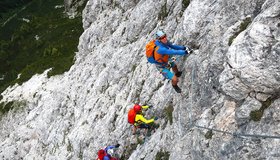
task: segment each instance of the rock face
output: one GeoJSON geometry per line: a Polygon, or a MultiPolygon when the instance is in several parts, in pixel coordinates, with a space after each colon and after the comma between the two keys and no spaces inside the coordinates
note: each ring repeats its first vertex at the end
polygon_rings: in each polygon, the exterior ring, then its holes
{"type": "Polygon", "coordinates": [[[97,150],[109,144],[120,143],[119,154],[124,159],[138,160],[142,159],[149,160],[158,158],[181,159],[280,159],[279,139],[269,138],[238,136],[200,128],[199,126],[212,128],[232,133],[251,135],[267,135],[280,136],[279,122],[280,108],[280,57],[280,2],[276,0],[265,0],[227,1],[193,0],[188,5],[186,0],[148,1],[119,0],[113,1],[106,0],[100,1],[89,0],[83,11],[83,20],[84,32],[81,36],[75,63],[69,71],[62,75],[47,78],[46,73],[34,76],[27,82],[20,86],[16,85],[7,89],[2,95],[2,102],[14,101],[14,109],[7,114],[2,115],[0,137],[0,159],[95,159],[97,150]],[[183,89],[183,94],[177,94],[173,89],[168,81],[163,78],[153,65],[147,63],[144,53],[145,44],[150,40],[158,29],[162,29],[167,33],[169,40],[178,44],[190,46],[195,49],[195,53],[178,60],[178,66],[184,72],[178,85],[183,89]],[[143,144],[139,144],[139,138],[131,134],[131,128],[127,122],[127,112],[134,103],[149,104],[155,106],[146,113],[148,117],[158,116],[160,126],[143,144]]]}
{"type": "Polygon", "coordinates": [[[85,0],[64,0],[64,3],[65,11],[70,18],[74,18],[78,13],[77,11],[79,7],[83,6],[83,4],[87,1],[85,0]]]}

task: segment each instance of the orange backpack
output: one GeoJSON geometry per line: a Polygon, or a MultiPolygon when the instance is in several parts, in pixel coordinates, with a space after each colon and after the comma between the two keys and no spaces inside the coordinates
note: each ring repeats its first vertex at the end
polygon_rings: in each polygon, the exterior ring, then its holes
{"type": "Polygon", "coordinates": [[[148,62],[153,63],[160,63],[156,61],[154,57],[154,53],[157,46],[156,47],[155,41],[157,40],[153,40],[149,42],[146,46],[146,55],[148,62]]]}
{"type": "Polygon", "coordinates": [[[133,126],[135,122],[136,113],[133,108],[131,108],[128,113],[128,123],[132,124],[133,126]]]}

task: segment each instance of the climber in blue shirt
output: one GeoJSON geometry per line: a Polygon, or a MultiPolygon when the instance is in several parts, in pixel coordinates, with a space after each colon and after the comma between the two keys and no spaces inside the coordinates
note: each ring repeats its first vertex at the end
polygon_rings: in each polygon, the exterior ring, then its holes
{"type": "Polygon", "coordinates": [[[157,63],[156,64],[157,68],[164,77],[171,80],[172,81],[172,85],[175,90],[177,93],[181,93],[181,89],[177,86],[178,81],[178,77],[180,77],[182,73],[182,72],[178,70],[177,66],[174,61],[176,61],[169,56],[173,55],[185,55],[192,51],[192,50],[183,46],[171,44],[167,39],[167,38],[166,34],[162,31],[157,31],[156,34],[156,39],[155,43],[156,47],[154,53],[154,58],[157,63]],[[171,67],[172,69],[175,74],[175,75],[169,70],[171,67]],[[188,49],[190,50],[185,50],[188,49]]]}

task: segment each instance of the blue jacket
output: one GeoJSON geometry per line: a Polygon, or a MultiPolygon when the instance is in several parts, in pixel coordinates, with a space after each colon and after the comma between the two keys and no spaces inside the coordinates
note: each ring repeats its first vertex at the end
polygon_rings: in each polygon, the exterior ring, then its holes
{"type": "Polygon", "coordinates": [[[110,160],[110,156],[109,155],[105,155],[107,156],[104,156],[103,160],[110,160]]]}
{"type": "Polygon", "coordinates": [[[162,55],[183,55],[187,52],[185,52],[186,47],[172,44],[168,41],[167,44],[164,44],[162,43],[158,40],[156,40],[155,45],[159,47],[157,51],[157,53],[161,54],[162,55]]]}

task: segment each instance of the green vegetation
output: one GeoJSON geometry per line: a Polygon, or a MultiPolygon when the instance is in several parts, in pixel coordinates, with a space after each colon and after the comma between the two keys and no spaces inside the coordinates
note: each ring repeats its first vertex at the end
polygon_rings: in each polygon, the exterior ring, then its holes
{"type": "Polygon", "coordinates": [[[72,152],[74,150],[72,145],[69,139],[68,140],[67,151],[70,152],[72,152]]]}
{"type": "Polygon", "coordinates": [[[0,93],[9,86],[17,83],[21,84],[31,78],[36,73],[40,73],[49,68],[53,68],[47,75],[51,76],[64,73],[66,71],[73,65],[74,61],[75,51],[77,51],[78,39],[83,31],[82,26],[82,21],[81,16],[73,19],[70,19],[64,15],[64,8],[55,8],[55,6],[63,4],[63,1],[57,0],[33,0],[22,10],[12,19],[3,26],[5,20],[1,19],[0,42],[0,78],[3,77],[4,79],[0,80],[0,93]]]}
{"type": "Polygon", "coordinates": [[[182,0],[182,10],[184,10],[189,6],[190,0],[182,0]]]}
{"type": "Polygon", "coordinates": [[[137,65],[133,65],[132,67],[132,71],[133,73],[136,69],[137,65]]]}
{"type": "Polygon", "coordinates": [[[251,120],[256,121],[260,121],[263,114],[264,109],[261,108],[260,110],[251,111],[250,116],[251,120]]]}
{"type": "Polygon", "coordinates": [[[247,17],[247,18],[243,20],[243,21],[240,25],[239,30],[233,35],[229,38],[228,46],[229,45],[230,46],[235,38],[243,31],[244,31],[251,22],[251,18],[249,17],[247,17]]]}
{"type": "Polygon", "coordinates": [[[157,86],[153,91],[154,92],[159,90],[164,84],[162,81],[160,81],[157,86]]]}
{"type": "Polygon", "coordinates": [[[9,102],[5,104],[3,101],[1,104],[0,102],[0,113],[4,113],[2,114],[6,113],[12,108],[13,102],[9,102]]]}
{"type": "Polygon", "coordinates": [[[165,152],[161,150],[161,151],[156,154],[156,158],[154,159],[159,160],[169,160],[170,154],[170,153],[166,151],[167,152],[165,152]]]}
{"type": "Polygon", "coordinates": [[[120,158],[121,160],[125,160],[129,159],[129,158],[133,151],[137,148],[138,144],[142,145],[144,142],[144,140],[138,137],[137,138],[137,143],[131,143],[130,145],[123,147],[125,148],[123,152],[123,153],[120,158]]]}
{"type": "MultiPolygon", "coordinates": [[[[9,102],[4,102],[0,103],[0,115],[3,114],[7,113],[8,112],[12,109],[14,109],[14,111],[19,110],[21,107],[26,105],[27,104],[23,101],[11,101],[9,102]]],[[[1,120],[1,115],[0,118],[1,120]]]]}
{"type": "Polygon", "coordinates": [[[16,13],[19,8],[24,5],[28,3],[33,0],[1,0],[0,3],[0,19],[7,19],[13,15],[15,13],[16,13]]]}
{"type": "Polygon", "coordinates": [[[173,106],[171,105],[170,105],[164,109],[164,111],[168,121],[170,122],[170,124],[171,126],[173,122],[173,118],[172,114],[174,110],[173,106]]]}
{"type": "Polygon", "coordinates": [[[250,115],[250,119],[254,121],[260,121],[264,112],[264,110],[270,106],[274,101],[276,99],[278,99],[274,96],[269,98],[265,101],[263,102],[262,103],[262,107],[258,110],[251,111],[250,115]]]}
{"type": "Polygon", "coordinates": [[[167,2],[165,2],[165,3],[161,8],[161,10],[158,16],[158,19],[163,20],[168,16],[167,2]]]}
{"type": "Polygon", "coordinates": [[[79,159],[79,160],[83,160],[83,153],[80,148],[79,157],[78,155],[79,159]]]}
{"type": "Polygon", "coordinates": [[[208,130],[205,135],[205,138],[208,139],[212,139],[213,134],[214,135],[212,131],[213,130],[208,130]]]}

